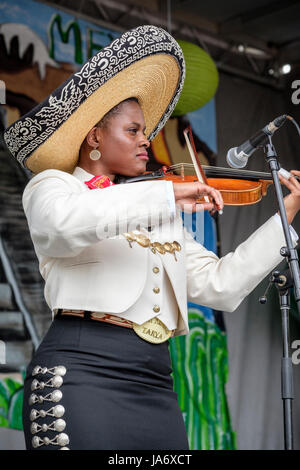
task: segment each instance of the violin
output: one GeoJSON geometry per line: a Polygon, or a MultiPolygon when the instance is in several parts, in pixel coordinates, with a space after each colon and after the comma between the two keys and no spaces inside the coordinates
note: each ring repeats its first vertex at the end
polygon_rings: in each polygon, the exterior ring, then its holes
{"type": "MultiPolygon", "coordinates": [[[[258,202],[266,195],[268,187],[273,183],[272,177],[270,173],[234,169],[201,165],[206,177],[205,183],[217,189],[221,192],[225,205],[230,205],[237,206],[254,204],[258,202]]],[[[157,179],[161,179],[171,181],[175,183],[186,182],[198,182],[198,176],[186,174],[186,170],[193,168],[193,164],[187,163],[181,163],[170,167],[164,166],[157,170],[150,172],[146,172],[142,176],[130,178],[126,180],[121,180],[120,183],[126,182],[127,183],[157,179]]]]}

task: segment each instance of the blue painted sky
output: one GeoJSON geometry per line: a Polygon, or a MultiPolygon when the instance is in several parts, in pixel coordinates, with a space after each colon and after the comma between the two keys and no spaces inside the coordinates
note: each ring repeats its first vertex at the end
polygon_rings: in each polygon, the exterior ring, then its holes
{"type": "Polygon", "coordinates": [[[217,144],[216,123],[215,104],[215,100],[211,99],[206,105],[199,109],[191,113],[188,113],[187,115],[191,123],[193,130],[198,136],[201,140],[205,141],[208,146],[217,154],[217,144]]]}
{"type": "MultiPolygon", "coordinates": [[[[83,61],[87,61],[87,51],[86,34],[88,29],[93,29],[93,41],[102,46],[108,45],[111,41],[107,34],[111,34],[117,38],[121,33],[112,31],[81,19],[49,6],[33,0],[15,0],[12,2],[8,1],[0,1],[0,23],[21,23],[31,28],[40,38],[48,49],[48,30],[49,24],[54,14],[59,13],[62,20],[63,29],[66,29],[67,24],[72,20],[76,20],[80,27],[82,38],[83,61]]],[[[72,31],[70,34],[69,44],[65,44],[61,41],[56,26],[54,30],[55,46],[55,60],[65,62],[74,63],[74,39],[72,31]]]]}

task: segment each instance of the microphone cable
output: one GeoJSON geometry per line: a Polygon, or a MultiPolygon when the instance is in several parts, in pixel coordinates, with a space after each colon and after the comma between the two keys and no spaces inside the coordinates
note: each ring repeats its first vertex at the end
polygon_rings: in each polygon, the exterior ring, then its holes
{"type": "Polygon", "coordinates": [[[292,122],[295,126],[298,132],[298,133],[300,137],[300,128],[298,124],[295,119],[291,116],[290,115],[286,115],[286,118],[292,122]]]}

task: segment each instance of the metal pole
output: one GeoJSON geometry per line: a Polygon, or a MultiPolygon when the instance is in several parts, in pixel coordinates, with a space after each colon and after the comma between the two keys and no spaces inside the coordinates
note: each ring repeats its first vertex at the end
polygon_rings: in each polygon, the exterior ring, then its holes
{"type": "Polygon", "coordinates": [[[32,321],[31,315],[26,308],[22,299],[21,293],[17,283],[8,257],[5,250],[1,234],[0,236],[0,258],[3,264],[3,268],[8,282],[12,288],[17,305],[19,309],[23,316],[25,324],[30,335],[35,350],[36,350],[40,342],[36,329],[32,321]]]}

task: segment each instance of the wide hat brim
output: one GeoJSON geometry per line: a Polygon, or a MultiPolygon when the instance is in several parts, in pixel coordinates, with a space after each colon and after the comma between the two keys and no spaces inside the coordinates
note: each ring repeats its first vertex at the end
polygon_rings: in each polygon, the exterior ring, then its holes
{"type": "Polygon", "coordinates": [[[4,134],[4,139],[10,151],[24,167],[36,174],[46,169],[57,169],[69,172],[73,172],[78,160],[81,145],[90,129],[111,109],[126,98],[133,97],[137,98],[144,114],[146,126],[146,134],[149,140],[153,139],[171,115],[180,95],[183,85],[185,73],[184,57],[181,48],[171,35],[160,28],[148,25],[139,27],[125,33],[100,51],[41,103],[9,127],[4,134]]]}

